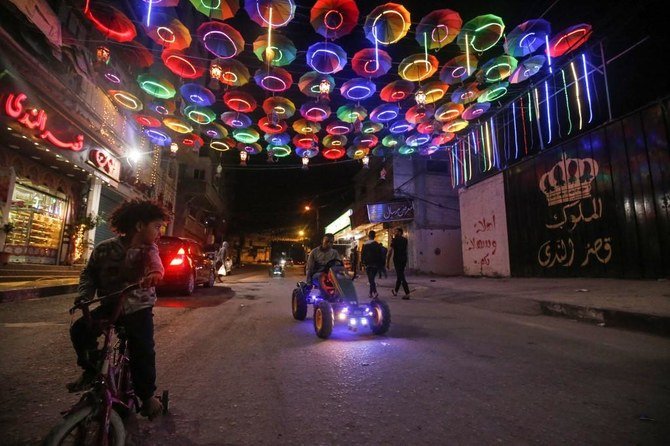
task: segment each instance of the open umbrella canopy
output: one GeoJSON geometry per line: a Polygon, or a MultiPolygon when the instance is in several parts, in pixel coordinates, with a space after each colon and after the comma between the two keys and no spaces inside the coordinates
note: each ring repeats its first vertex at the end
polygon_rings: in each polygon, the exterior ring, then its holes
{"type": "Polygon", "coordinates": [[[330,85],[331,91],[335,86],[335,81],[332,76],[314,71],[310,71],[301,76],[298,82],[299,89],[304,95],[312,97],[321,97],[320,89],[320,85],[324,80],[330,85]]]}
{"type": "Polygon", "coordinates": [[[266,134],[264,137],[265,141],[272,145],[279,146],[283,146],[289,144],[291,140],[290,134],[283,132],[285,133],[271,134],[266,134]]]}
{"type": "Polygon", "coordinates": [[[219,140],[210,142],[210,147],[216,151],[223,152],[228,151],[237,146],[237,142],[231,138],[226,137],[219,140]]]}
{"type": "Polygon", "coordinates": [[[254,96],[244,91],[238,90],[230,90],[224,94],[223,99],[225,104],[231,109],[238,112],[249,113],[256,109],[257,103],[254,96]]]}
{"type": "Polygon", "coordinates": [[[517,67],[518,63],[514,57],[507,55],[502,55],[488,61],[483,65],[481,67],[479,71],[476,75],[476,77],[479,82],[486,83],[498,82],[507,78],[508,78],[517,67]]]}
{"type": "Polygon", "coordinates": [[[494,101],[498,99],[508,93],[509,83],[505,81],[492,85],[487,88],[481,92],[481,93],[477,98],[478,103],[485,103],[494,101]]]}
{"type": "Polygon", "coordinates": [[[439,151],[440,147],[431,143],[420,147],[418,149],[419,154],[423,156],[428,156],[432,155],[438,151],[439,151]]]}
{"type": "Polygon", "coordinates": [[[239,0],[189,0],[197,11],[212,19],[225,20],[234,16],[239,8],[239,0]]]}
{"type": "Polygon", "coordinates": [[[167,117],[163,119],[163,124],[168,128],[173,131],[181,134],[185,134],[193,132],[193,126],[189,123],[181,119],[174,117],[167,117]]]}
{"type": "Polygon", "coordinates": [[[296,8],[295,3],[291,0],[245,0],[245,4],[244,9],[252,20],[262,27],[266,28],[271,24],[273,28],[278,28],[287,25],[294,17],[296,8]]]}
{"type": "Polygon", "coordinates": [[[313,158],[319,154],[319,149],[315,147],[313,148],[296,148],[296,153],[299,157],[304,158],[313,158]]]}
{"type": "Polygon", "coordinates": [[[437,108],[434,115],[436,119],[443,123],[459,118],[464,110],[463,104],[450,102],[451,103],[446,103],[437,108]]]}
{"type": "Polygon", "coordinates": [[[265,148],[270,156],[282,158],[290,155],[292,151],[289,145],[278,145],[270,144],[265,148]]]}
{"type": "Polygon", "coordinates": [[[454,139],[456,135],[453,133],[442,132],[433,137],[432,141],[431,139],[431,144],[437,145],[440,146],[448,143],[454,139]]]}
{"type": "Polygon", "coordinates": [[[353,131],[353,124],[339,120],[336,120],[329,123],[326,127],[326,132],[331,135],[344,135],[349,133],[353,131]]]}
{"type": "Polygon", "coordinates": [[[414,132],[405,138],[405,144],[412,147],[418,147],[423,145],[427,143],[432,139],[430,135],[424,134],[418,132],[414,132]]]}
{"type": "Polygon", "coordinates": [[[451,95],[451,102],[462,104],[467,104],[477,99],[481,93],[478,85],[475,81],[462,86],[454,91],[451,95]]]}
{"type": "Polygon", "coordinates": [[[196,123],[202,125],[206,125],[212,123],[216,118],[216,113],[212,110],[206,107],[202,107],[195,105],[189,105],[184,108],[183,113],[187,118],[196,123]]]}
{"type": "Polygon", "coordinates": [[[323,101],[311,101],[302,105],[300,111],[302,117],[309,121],[316,122],[321,122],[327,119],[331,114],[331,109],[327,102],[323,101]]]}
{"type": "Polygon", "coordinates": [[[382,123],[374,122],[370,120],[368,120],[361,125],[361,129],[360,132],[364,134],[378,133],[379,132],[383,130],[384,126],[382,123]]]}
{"type": "Polygon", "coordinates": [[[430,119],[417,125],[416,129],[418,133],[430,135],[436,131],[436,130],[441,129],[442,125],[443,124],[438,121],[430,119]]]}
{"type": "Polygon", "coordinates": [[[148,109],[153,111],[162,116],[166,116],[171,115],[175,112],[176,108],[174,101],[169,100],[167,101],[154,101],[150,102],[147,106],[148,109]]]}
{"type": "Polygon", "coordinates": [[[215,95],[210,90],[198,83],[185,83],[180,88],[180,93],[183,98],[190,103],[201,106],[212,106],[216,101],[215,95]]]}
{"type": "Polygon", "coordinates": [[[376,146],[379,142],[378,137],[373,134],[364,134],[362,135],[358,135],[355,139],[354,137],[353,145],[359,147],[372,148],[376,146]]]}
{"type": "Polygon", "coordinates": [[[174,85],[165,79],[160,79],[150,74],[142,74],[137,77],[138,85],[144,92],[154,97],[161,99],[170,99],[174,97],[176,93],[174,85]]]}
{"type": "Polygon", "coordinates": [[[350,33],[357,24],[359,16],[359,10],[354,0],[317,0],[310,11],[310,22],[316,32],[328,39],[336,39],[350,33]]]}
{"type": "Polygon", "coordinates": [[[415,125],[409,122],[404,119],[400,119],[395,121],[389,125],[389,130],[391,134],[396,135],[403,134],[410,131],[414,129],[415,125]]]}
{"type": "Polygon", "coordinates": [[[245,42],[241,34],[234,28],[227,24],[215,21],[202,23],[197,29],[197,34],[204,47],[215,56],[224,59],[230,58],[239,54],[244,48],[245,42]]]}
{"type": "Polygon", "coordinates": [[[266,115],[275,115],[279,119],[287,119],[291,118],[294,114],[296,109],[294,103],[288,99],[280,96],[273,96],[268,98],[264,101],[262,106],[264,111],[266,115]]]}
{"type": "Polygon", "coordinates": [[[319,42],[312,45],[307,49],[306,60],[308,65],[314,70],[323,74],[332,74],[341,71],[347,63],[347,53],[338,45],[327,41],[325,42],[319,42]]]}
{"type": "Polygon", "coordinates": [[[546,60],[545,55],[535,55],[521,61],[509,78],[509,83],[516,84],[526,80],[539,72],[546,60]]]}
{"type": "Polygon", "coordinates": [[[415,31],[415,39],[422,47],[428,45],[429,50],[438,50],[455,40],[461,29],[463,23],[459,13],[449,9],[441,9],[433,11],[424,17],[423,17],[415,31]]]}
{"type": "Polygon", "coordinates": [[[343,158],[346,154],[346,150],[344,148],[340,147],[328,147],[323,150],[322,154],[324,158],[331,160],[335,160],[343,158]]]}
{"type": "Polygon", "coordinates": [[[407,110],[405,114],[406,121],[415,125],[430,119],[434,114],[434,108],[417,105],[414,105],[407,110]]]}
{"type": "Polygon", "coordinates": [[[533,53],[546,44],[546,39],[551,33],[551,26],[548,21],[541,19],[533,19],[522,23],[516,27],[509,33],[505,36],[504,49],[507,54],[517,58],[526,56],[533,53]]]}
{"type": "Polygon", "coordinates": [[[309,121],[303,118],[304,119],[299,119],[294,122],[292,127],[294,131],[302,135],[311,135],[315,134],[320,131],[321,127],[319,123],[313,121],[309,121]]]}
{"type": "Polygon", "coordinates": [[[551,39],[549,43],[549,53],[552,58],[556,58],[573,51],[585,43],[592,36],[592,27],[588,24],[579,24],[570,27],[560,32],[551,39]]]}
{"type": "Polygon", "coordinates": [[[304,149],[308,149],[314,147],[318,144],[319,140],[317,136],[313,134],[299,134],[294,136],[293,143],[296,147],[304,149]]]}
{"type": "Polygon", "coordinates": [[[367,99],[373,96],[376,91],[376,85],[370,80],[363,78],[354,78],[345,82],[340,88],[341,95],[352,101],[358,101],[367,99]]]}
{"type": "Polygon", "coordinates": [[[203,138],[198,135],[194,133],[186,135],[181,138],[181,144],[185,146],[190,148],[195,151],[199,150],[204,144],[203,138]]]}
{"type": "Polygon", "coordinates": [[[456,83],[461,83],[463,82],[476,71],[478,64],[478,60],[475,55],[470,54],[469,56],[464,55],[456,56],[445,63],[440,71],[439,78],[445,83],[449,85],[456,83]]]}
{"type": "Polygon", "coordinates": [[[148,127],[157,128],[162,126],[161,121],[155,117],[150,115],[142,114],[134,114],[134,118],[137,123],[144,127],[148,127]]]}
{"type": "Polygon", "coordinates": [[[366,38],[372,42],[384,45],[392,44],[403,38],[409,30],[411,25],[411,19],[409,11],[402,5],[394,3],[387,3],[377,7],[370,12],[366,18],[364,25],[364,30],[366,38]]]}
{"type": "Polygon", "coordinates": [[[484,114],[491,108],[491,104],[488,102],[483,102],[481,103],[476,103],[469,106],[462,114],[462,118],[469,121],[480,118],[484,114]]]}
{"type": "Polygon", "coordinates": [[[181,50],[188,48],[192,42],[192,38],[189,30],[182,22],[175,18],[171,18],[165,14],[160,14],[160,20],[152,19],[151,24],[147,29],[147,35],[155,42],[163,47],[168,49],[181,50]]]}
{"type": "Polygon", "coordinates": [[[203,131],[206,136],[213,139],[222,139],[228,136],[228,130],[222,125],[216,122],[213,122],[208,125],[203,127],[203,131]]]}
{"type": "Polygon", "coordinates": [[[135,112],[139,111],[143,109],[143,103],[138,97],[127,91],[121,90],[108,90],[108,94],[116,104],[125,109],[135,112]]]}
{"type": "Polygon", "coordinates": [[[370,48],[366,48],[355,53],[351,61],[351,65],[354,72],[361,77],[370,78],[376,78],[385,75],[389,71],[392,66],[392,60],[390,55],[385,51],[378,49],[370,48]]]}
{"type": "Polygon", "coordinates": [[[86,3],[88,7],[84,9],[84,14],[92,23],[96,29],[102,33],[104,37],[120,42],[128,42],[134,39],[137,35],[137,31],[132,21],[121,11],[106,3],[98,2],[91,4],[86,3]]]}
{"type": "Polygon", "coordinates": [[[293,82],[291,74],[283,68],[271,67],[269,70],[265,68],[261,68],[257,70],[254,76],[254,79],[257,85],[268,91],[275,92],[281,92],[289,89],[293,82]]]}
{"type": "Polygon", "coordinates": [[[413,83],[407,80],[396,80],[386,85],[380,92],[380,97],[383,101],[388,102],[397,102],[401,101],[405,99],[413,93],[415,87],[413,83]]]}
{"type": "Polygon", "coordinates": [[[346,136],[342,135],[326,135],[323,139],[322,143],[324,147],[342,147],[346,146],[348,140],[346,136]]]}
{"type": "Polygon", "coordinates": [[[445,132],[451,133],[455,133],[460,131],[468,127],[469,121],[460,118],[451,121],[445,124],[442,129],[445,132]]]}
{"type": "Polygon", "coordinates": [[[201,60],[176,50],[164,50],[161,55],[164,64],[168,69],[181,78],[192,79],[198,78],[202,76],[206,70],[206,68],[201,60]]]}
{"type": "Polygon", "coordinates": [[[246,114],[238,112],[233,111],[229,111],[221,114],[220,118],[222,122],[231,127],[236,128],[246,128],[250,126],[253,122],[251,118],[246,114]]]}
{"type": "Polygon", "coordinates": [[[404,136],[395,134],[390,134],[385,136],[382,140],[382,144],[383,146],[391,148],[404,144],[404,136]]]}
{"type": "Polygon", "coordinates": [[[147,68],[152,66],[154,62],[153,54],[143,45],[136,41],[132,41],[121,44],[117,44],[113,46],[114,53],[126,64],[141,68],[147,68]]]}
{"type": "Polygon", "coordinates": [[[239,142],[236,146],[238,150],[247,152],[247,153],[251,155],[255,155],[261,153],[263,149],[262,148],[258,143],[243,143],[239,142]]]}
{"type": "Polygon", "coordinates": [[[480,53],[484,52],[491,48],[502,38],[505,27],[503,21],[500,17],[490,14],[486,14],[474,18],[466,23],[462,28],[457,40],[458,45],[463,52],[467,51],[480,53]]]}
{"type": "Polygon", "coordinates": [[[247,84],[251,76],[249,71],[244,64],[235,59],[215,59],[211,64],[216,64],[222,69],[222,73],[218,80],[222,83],[231,86],[241,86],[247,84]]]}
{"type": "Polygon", "coordinates": [[[364,120],[367,116],[367,111],[363,106],[351,104],[347,104],[339,107],[336,114],[339,120],[346,122],[353,123],[364,120]]]}
{"type": "Polygon", "coordinates": [[[171,144],[172,140],[168,134],[162,130],[157,129],[153,128],[145,128],[144,133],[152,144],[163,146],[167,146],[171,144]]]}
{"type": "Polygon", "coordinates": [[[240,128],[233,130],[233,138],[237,141],[246,144],[251,144],[257,142],[260,138],[260,134],[255,128],[251,127],[245,128],[240,128]]]}
{"type": "Polygon", "coordinates": [[[258,122],[259,129],[268,135],[283,134],[287,130],[287,126],[286,122],[282,120],[278,121],[271,120],[266,117],[262,117],[258,122]]]}
{"type": "Polygon", "coordinates": [[[366,147],[350,147],[347,151],[347,156],[352,159],[359,160],[368,155],[370,151],[370,149],[366,147]]]}
{"type": "Polygon", "coordinates": [[[426,104],[431,104],[436,102],[443,98],[447,91],[450,86],[440,81],[431,81],[424,84],[421,88],[427,98],[425,100],[426,104]]]}
{"type": "Polygon", "coordinates": [[[276,66],[286,66],[295,60],[297,52],[296,48],[292,41],[283,35],[276,33],[272,33],[270,45],[269,47],[272,51],[266,51],[268,48],[268,34],[261,34],[253,43],[253,52],[261,62],[267,62],[268,53],[272,56],[271,65],[276,66]]]}
{"type": "Polygon", "coordinates": [[[396,104],[392,103],[387,103],[378,106],[370,112],[370,120],[374,122],[382,123],[386,123],[395,120],[399,116],[400,110],[396,104]]]}

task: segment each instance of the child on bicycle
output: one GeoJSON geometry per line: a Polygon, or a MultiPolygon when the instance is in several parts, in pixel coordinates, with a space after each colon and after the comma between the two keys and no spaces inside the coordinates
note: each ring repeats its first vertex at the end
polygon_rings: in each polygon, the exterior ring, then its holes
{"type": "MultiPolygon", "coordinates": [[[[94,249],[87,264],[81,273],[76,303],[94,298],[96,294],[102,296],[116,292],[134,283],[140,283],[140,288],[129,292],[124,303],[123,311],[115,325],[124,327],[129,351],[130,367],[135,392],[142,402],[141,414],[151,419],[162,413],[162,403],[154,396],[156,375],[154,342],[153,307],[156,300],[155,287],[162,278],[164,271],[156,243],[162,227],[168,218],[167,210],[151,201],[131,200],[123,203],[111,214],[110,225],[119,236],[100,242],[94,249]]],[[[71,339],[77,355],[77,363],[84,371],[77,381],[66,385],[70,392],[80,391],[90,386],[97,373],[102,354],[98,350],[98,337],[101,333],[95,323],[91,325],[81,317],[70,328],[71,339]]],[[[91,320],[96,321],[110,316],[116,304],[114,300],[102,300],[101,306],[91,311],[91,320]]]]}

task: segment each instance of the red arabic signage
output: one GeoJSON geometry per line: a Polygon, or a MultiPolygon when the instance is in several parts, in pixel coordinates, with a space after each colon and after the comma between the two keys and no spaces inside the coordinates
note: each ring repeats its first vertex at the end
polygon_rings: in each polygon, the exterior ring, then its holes
{"type": "Polygon", "coordinates": [[[121,165],[120,161],[105,150],[101,149],[90,149],[89,154],[88,161],[99,170],[115,180],[120,181],[121,165]]]}
{"type": "Polygon", "coordinates": [[[39,131],[38,136],[53,145],[60,148],[75,151],[79,151],[83,149],[84,136],[80,134],[76,136],[74,142],[63,141],[54,135],[51,131],[47,129],[47,122],[48,116],[45,110],[34,108],[24,108],[24,101],[28,98],[24,93],[9,94],[5,102],[5,113],[16,120],[25,127],[29,129],[39,131]]]}

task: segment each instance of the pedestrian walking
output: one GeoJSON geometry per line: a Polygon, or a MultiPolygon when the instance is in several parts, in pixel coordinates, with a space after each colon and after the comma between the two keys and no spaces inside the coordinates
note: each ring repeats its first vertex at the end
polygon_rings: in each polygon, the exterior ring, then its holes
{"type": "Polygon", "coordinates": [[[352,239],[350,250],[350,265],[353,275],[352,280],[357,278],[358,270],[358,244],[356,240],[352,239]]]}
{"type": "Polygon", "coordinates": [[[396,297],[401,285],[402,285],[405,295],[401,298],[408,301],[410,292],[408,284],[405,277],[405,270],[408,258],[407,250],[408,244],[407,238],[404,237],[402,228],[396,228],[394,236],[390,245],[386,260],[386,265],[387,269],[390,268],[390,261],[393,260],[394,267],[396,271],[396,283],[394,289],[392,289],[392,294],[396,297]]]}
{"type": "Polygon", "coordinates": [[[379,279],[388,277],[387,270],[385,263],[386,258],[388,253],[388,249],[381,243],[380,244],[381,248],[382,260],[383,260],[379,268],[379,276],[378,274],[379,279]]]}
{"type": "Polygon", "coordinates": [[[361,256],[361,261],[365,268],[369,283],[369,296],[372,300],[378,298],[378,294],[375,281],[379,268],[384,262],[384,258],[382,255],[381,245],[374,240],[376,235],[375,231],[371,230],[368,234],[369,240],[366,241],[363,246],[361,256]]]}

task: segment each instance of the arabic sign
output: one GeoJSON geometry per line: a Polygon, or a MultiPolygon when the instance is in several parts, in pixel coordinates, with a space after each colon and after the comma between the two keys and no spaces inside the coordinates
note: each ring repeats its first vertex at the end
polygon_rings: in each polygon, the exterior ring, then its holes
{"type": "Polygon", "coordinates": [[[12,93],[7,96],[4,109],[6,114],[16,120],[26,128],[39,132],[37,136],[57,147],[64,149],[75,151],[79,151],[83,149],[84,136],[81,134],[77,135],[72,142],[64,141],[55,136],[51,131],[47,129],[47,123],[48,117],[46,111],[42,109],[32,108],[28,107],[24,108],[24,102],[28,97],[22,93],[14,94],[12,93]]]}
{"type": "Polygon", "coordinates": [[[402,202],[379,203],[367,205],[368,216],[370,223],[376,223],[393,221],[412,220],[414,219],[414,212],[413,203],[410,201],[400,201],[402,202]]]}
{"type": "Polygon", "coordinates": [[[120,179],[121,169],[121,165],[120,161],[104,149],[92,149],[89,151],[88,162],[105,174],[118,182],[120,179]]]}

